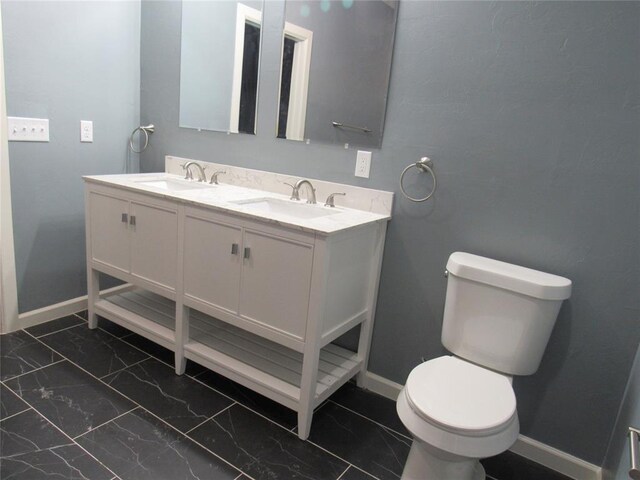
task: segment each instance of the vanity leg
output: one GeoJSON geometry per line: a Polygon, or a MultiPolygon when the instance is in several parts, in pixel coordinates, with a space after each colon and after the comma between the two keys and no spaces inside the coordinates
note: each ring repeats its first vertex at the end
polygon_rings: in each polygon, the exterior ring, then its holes
{"type": "Polygon", "coordinates": [[[366,388],[366,373],[368,369],[368,365],[373,326],[375,315],[381,270],[386,234],[387,224],[379,224],[376,232],[377,238],[374,253],[374,259],[371,263],[372,267],[369,280],[367,305],[368,313],[367,318],[362,322],[358,347],[358,357],[361,362],[361,368],[356,377],[358,387],[362,388],[366,388]]]}
{"type": "Polygon", "coordinates": [[[366,318],[361,325],[359,343],[357,353],[358,353],[358,357],[362,362],[361,368],[356,377],[357,386],[361,388],[366,388],[366,376],[371,338],[371,319],[366,318]]]}
{"type": "MultiPolygon", "coordinates": [[[[319,362],[319,348],[315,345],[312,346],[316,348],[305,348],[302,372],[300,397],[300,404],[298,412],[298,435],[301,440],[306,440],[309,436],[313,414],[319,362]],[[308,352],[306,350],[314,350],[308,352]]],[[[314,344],[316,342],[307,342],[314,344]]]]}
{"type": "Polygon", "coordinates": [[[88,299],[88,325],[90,329],[96,329],[98,325],[98,319],[96,314],[94,305],[99,299],[99,294],[100,290],[99,283],[99,272],[89,267],[88,270],[88,283],[87,287],[88,299]]]}
{"type": "MultiPolygon", "coordinates": [[[[178,267],[176,287],[175,334],[175,371],[177,375],[181,375],[185,373],[187,360],[184,355],[184,345],[189,341],[189,323],[190,311],[189,307],[185,306],[183,298],[184,292],[184,234],[178,235],[177,250],[177,263],[178,267]]],[[[185,215],[184,206],[180,205],[177,212],[178,224],[178,232],[185,232],[184,221],[185,215]]]]}
{"type": "Polygon", "coordinates": [[[176,320],[175,343],[175,370],[176,374],[181,375],[185,372],[187,360],[184,355],[184,346],[189,337],[189,307],[184,306],[180,301],[176,303],[176,320]]]}
{"type": "Polygon", "coordinates": [[[330,263],[329,252],[326,241],[318,241],[314,249],[314,258],[313,263],[314,267],[311,280],[311,294],[309,304],[305,346],[304,344],[298,415],[298,437],[305,441],[309,436],[315,403],[316,390],[321,344],[321,325],[324,318],[325,304],[324,300],[329,279],[327,274],[330,263]]]}

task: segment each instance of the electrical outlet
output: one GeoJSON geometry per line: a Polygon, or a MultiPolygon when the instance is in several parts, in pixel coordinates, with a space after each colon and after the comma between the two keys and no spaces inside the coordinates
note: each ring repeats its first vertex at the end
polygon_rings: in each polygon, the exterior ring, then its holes
{"type": "Polygon", "coordinates": [[[372,153],[367,151],[362,151],[358,150],[357,153],[356,161],[355,176],[365,178],[369,178],[370,173],[371,159],[372,153]]]}
{"type": "Polygon", "coordinates": [[[93,142],[93,122],[91,121],[81,120],[80,125],[80,141],[83,142],[89,142],[87,143],[93,142]]]}

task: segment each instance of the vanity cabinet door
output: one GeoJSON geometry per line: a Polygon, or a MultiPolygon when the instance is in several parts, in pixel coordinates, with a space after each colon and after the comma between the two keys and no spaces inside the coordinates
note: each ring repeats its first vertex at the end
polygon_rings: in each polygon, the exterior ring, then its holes
{"type": "Polygon", "coordinates": [[[241,251],[242,228],[207,217],[187,214],[185,218],[184,231],[185,252],[184,259],[184,291],[187,296],[233,314],[237,314],[240,285],[241,251]]]}
{"type": "Polygon", "coordinates": [[[131,274],[134,276],[175,291],[176,283],[178,230],[177,211],[132,200],[130,210],[131,250],[131,274]]]}
{"type": "Polygon", "coordinates": [[[129,236],[129,201],[120,199],[104,194],[92,192],[89,196],[91,248],[91,259],[110,267],[128,274],[130,263],[129,236]]]}
{"type": "Polygon", "coordinates": [[[305,338],[310,289],[313,253],[313,246],[311,245],[245,228],[243,251],[242,286],[241,284],[239,313],[241,317],[267,326],[300,340],[305,338]]]}

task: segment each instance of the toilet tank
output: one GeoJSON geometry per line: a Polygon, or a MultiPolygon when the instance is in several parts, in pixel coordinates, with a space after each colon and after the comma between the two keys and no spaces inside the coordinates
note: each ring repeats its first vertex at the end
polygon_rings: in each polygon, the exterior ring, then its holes
{"type": "Polygon", "coordinates": [[[547,344],[563,300],[569,298],[571,291],[571,281],[562,277],[463,252],[456,252],[451,255],[447,264],[448,278],[442,333],[442,343],[451,352],[470,361],[497,371],[513,375],[529,375],[536,372],[547,344]]]}

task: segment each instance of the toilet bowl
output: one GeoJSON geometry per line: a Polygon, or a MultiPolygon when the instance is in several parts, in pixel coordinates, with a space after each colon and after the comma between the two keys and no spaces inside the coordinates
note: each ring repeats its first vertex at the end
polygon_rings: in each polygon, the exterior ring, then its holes
{"type": "Polygon", "coordinates": [[[453,355],[436,358],[423,363],[412,370],[397,400],[397,410],[400,418],[414,438],[401,480],[481,480],[486,478],[479,459],[496,455],[508,449],[518,439],[519,427],[515,396],[512,386],[512,375],[531,375],[537,370],[562,303],[571,294],[571,281],[562,277],[462,252],[455,252],[449,257],[446,274],[448,278],[443,321],[442,343],[453,355]]]}
{"type": "Polygon", "coordinates": [[[452,356],[444,356],[425,362],[412,371],[397,401],[398,415],[414,438],[410,453],[403,472],[402,480],[480,480],[485,478],[479,459],[499,454],[509,448],[517,439],[519,428],[515,397],[508,377],[488,370],[452,356]]]}

